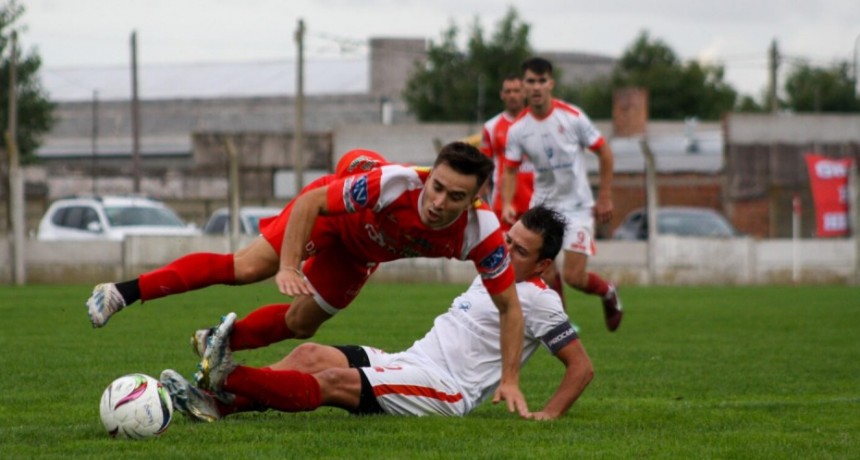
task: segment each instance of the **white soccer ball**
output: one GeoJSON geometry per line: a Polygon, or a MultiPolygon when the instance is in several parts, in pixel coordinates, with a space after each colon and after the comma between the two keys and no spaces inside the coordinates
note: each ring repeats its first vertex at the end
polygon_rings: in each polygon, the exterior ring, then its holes
{"type": "Polygon", "coordinates": [[[141,439],[157,436],[166,430],[172,418],[173,410],[172,402],[169,394],[159,381],[152,377],[141,373],[136,373],[123,376],[115,380],[107,387],[102,395],[100,403],[100,414],[103,425],[111,437],[120,438],[141,439]]]}

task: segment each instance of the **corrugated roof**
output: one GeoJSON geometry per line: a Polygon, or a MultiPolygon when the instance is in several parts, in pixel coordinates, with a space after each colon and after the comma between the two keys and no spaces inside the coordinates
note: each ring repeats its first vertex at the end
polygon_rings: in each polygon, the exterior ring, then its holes
{"type": "MultiPolygon", "coordinates": [[[[296,89],[296,62],[292,60],[285,61],[182,64],[138,65],[138,97],[143,100],[236,97],[276,96],[293,96],[296,89]]],[[[66,68],[45,68],[41,75],[43,85],[52,100],[61,102],[92,100],[94,91],[98,91],[98,100],[131,100],[131,69],[125,66],[110,67],[66,68]]],[[[304,90],[306,95],[364,94],[369,92],[369,67],[368,58],[317,59],[304,61],[304,90]]]]}

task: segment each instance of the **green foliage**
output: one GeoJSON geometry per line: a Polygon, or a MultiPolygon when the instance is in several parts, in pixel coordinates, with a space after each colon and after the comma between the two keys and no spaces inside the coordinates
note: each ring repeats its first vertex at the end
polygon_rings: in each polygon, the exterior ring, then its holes
{"type": "Polygon", "coordinates": [[[647,32],[642,32],[631,46],[624,52],[613,75],[613,86],[617,88],[630,86],[647,88],[649,95],[649,117],[655,119],[681,119],[692,117],[709,120],[718,119],[733,108],[737,97],[736,91],[724,81],[724,69],[720,66],[705,66],[693,61],[684,64],[662,40],[650,38],[647,32]]]}
{"type": "Polygon", "coordinates": [[[490,39],[484,38],[484,32],[477,17],[472,25],[465,52],[458,47],[459,29],[453,24],[442,34],[441,43],[430,43],[426,64],[417,66],[412,76],[407,82],[403,96],[410,110],[422,121],[483,121],[504,108],[498,96],[504,77],[509,74],[519,74],[520,64],[531,54],[528,40],[529,26],[520,20],[515,9],[511,6],[490,39]]]}
{"type": "MultiPolygon", "coordinates": [[[[39,80],[38,73],[41,66],[41,57],[33,50],[23,54],[19,33],[16,49],[17,108],[17,141],[22,163],[28,163],[35,160],[35,152],[41,143],[40,136],[50,130],[55,121],[53,114],[55,104],[50,101],[39,80]]],[[[9,0],[0,7],[0,124],[4,133],[8,127],[9,113],[9,93],[11,60],[10,53],[12,31],[18,30],[16,24],[26,10],[14,0],[9,0]]]]}
{"type": "Polygon", "coordinates": [[[597,79],[588,83],[572,86],[564,85],[559,83],[560,76],[555,76],[556,84],[554,91],[554,96],[562,100],[571,102],[581,107],[588,115],[592,120],[599,119],[612,119],[613,93],[614,89],[610,78],[606,77],[597,79]]]}
{"type": "Polygon", "coordinates": [[[803,62],[793,68],[785,81],[785,89],[787,96],[786,107],[797,112],[860,112],[860,99],[855,92],[855,84],[847,62],[838,63],[828,68],[811,67],[807,62],[803,62]]]}
{"type": "Polygon", "coordinates": [[[765,111],[765,108],[757,101],[751,96],[745,95],[740,100],[737,105],[736,110],[740,112],[753,113],[760,113],[765,111]]]}
{"type": "Polygon", "coordinates": [[[652,39],[647,32],[642,32],[624,52],[610,78],[597,80],[572,88],[561,89],[559,94],[563,98],[568,97],[586,110],[592,118],[611,118],[613,94],[615,89],[627,87],[639,87],[648,90],[649,114],[650,119],[677,120],[693,117],[706,120],[715,120],[734,108],[738,93],[724,80],[725,72],[722,66],[706,66],[694,61],[682,63],[671,48],[660,39],[652,39]]]}
{"type": "MultiPolygon", "coordinates": [[[[621,330],[612,334],[605,332],[597,299],[568,290],[568,307],[595,367],[595,380],[566,416],[553,422],[526,422],[487,402],[465,418],[354,417],[333,407],[299,415],[274,412],[242,414],[211,424],[195,424],[178,415],[161,438],[139,442],[110,440],[100,424],[97,407],[100,394],[112,379],[129,372],[157,375],[168,366],[190,376],[197,362],[187,343],[192,330],[216,323],[221,314],[233,309],[242,317],[259,305],[284,301],[272,284],[265,283],[242,287],[215,287],[128,307],[102,329],[91,329],[82,306],[92,286],[0,286],[0,370],[0,451],[4,459],[61,458],[258,458],[373,459],[388,458],[487,459],[510,458],[855,458],[860,449],[857,380],[860,370],[855,339],[860,326],[857,286],[621,287],[626,313],[621,330]]],[[[370,284],[352,306],[331,319],[314,339],[325,344],[363,343],[400,351],[421,336],[464,286],[429,284],[370,284]]],[[[532,409],[540,408],[554,390],[563,366],[541,349],[522,371],[521,385],[532,409]]],[[[254,367],[274,362],[299,342],[288,341],[258,350],[237,352],[235,358],[254,367]]]]}

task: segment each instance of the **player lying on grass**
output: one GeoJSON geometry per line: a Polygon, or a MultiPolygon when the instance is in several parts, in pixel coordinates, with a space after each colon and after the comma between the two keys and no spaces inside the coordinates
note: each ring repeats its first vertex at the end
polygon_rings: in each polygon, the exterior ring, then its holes
{"type": "MultiPolygon", "coordinates": [[[[467,414],[492,395],[501,378],[500,316],[480,278],[476,277],[467,291],[455,298],[447,312],[437,317],[431,330],[407,350],[399,353],[388,353],[366,346],[336,347],[310,343],[300,345],[284,358],[268,367],[256,368],[234,364],[229,342],[236,314],[228,314],[209,336],[208,345],[198,352],[202,357],[194,386],[175,371],[167,369],[161,375],[161,381],[168,390],[178,410],[195,420],[213,421],[234,413],[272,409],[287,412],[311,411],[323,406],[339,407],[356,414],[438,415],[459,416],[467,414]]],[[[553,261],[560,249],[565,225],[564,218],[553,210],[538,206],[525,213],[506,236],[525,320],[523,362],[542,344],[564,364],[565,372],[556,391],[541,410],[520,415],[538,420],[553,419],[563,415],[583,392],[593,376],[592,364],[562,306],[559,296],[541,280],[540,275],[553,261]]]]}

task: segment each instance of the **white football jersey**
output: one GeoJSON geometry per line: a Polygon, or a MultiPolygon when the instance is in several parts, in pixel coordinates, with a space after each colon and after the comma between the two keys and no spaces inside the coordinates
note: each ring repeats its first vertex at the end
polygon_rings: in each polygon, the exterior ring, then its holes
{"type": "MultiPolygon", "coordinates": [[[[476,277],[468,290],[456,298],[447,312],[437,317],[431,330],[404,353],[416,353],[425,357],[459,386],[467,413],[492,395],[501,379],[500,319],[499,314],[480,278],[476,277]]],[[[517,283],[516,288],[523,309],[525,338],[522,359],[523,363],[534,353],[540,343],[544,343],[553,353],[578,337],[563,309],[559,296],[537,276],[531,280],[517,283]]]]}
{"type": "Polygon", "coordinates": [[[553,208],[562,213],[566,213],[593,208],[594,200],[587,176],[586,149],[596,150],[606,141],[582,110],[574,105],[553,98],[550,114],[539,120],[528,110],[524,111],[509,128],[505,156],[507,162],[518,165],[526,159],[531,161],[535,171],[534,192],[532,197],[531,206],[542,204],[553,208]]]}

